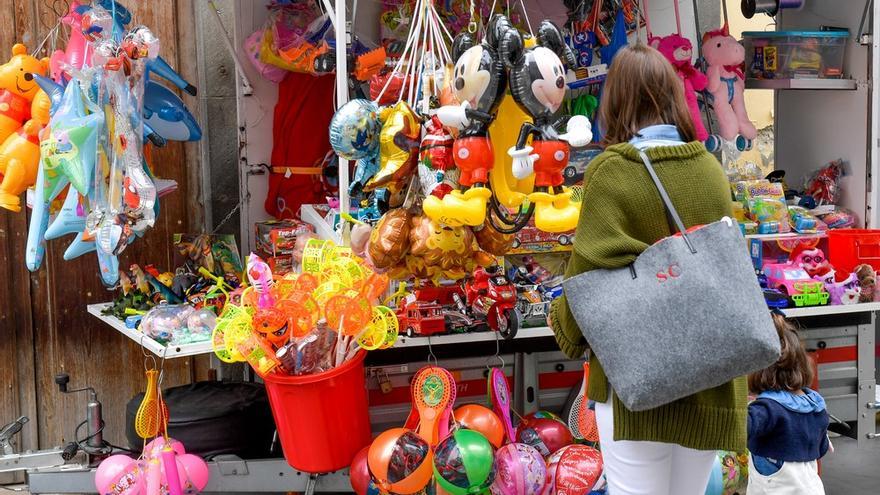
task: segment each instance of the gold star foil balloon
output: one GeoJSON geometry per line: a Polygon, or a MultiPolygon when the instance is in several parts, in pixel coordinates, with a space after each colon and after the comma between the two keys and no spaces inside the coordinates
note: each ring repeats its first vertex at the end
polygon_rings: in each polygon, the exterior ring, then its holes
{"type": "Polygon", "coordinates": [[[407,184],[416,166],[420,141],[420,133],[421,125],[419,119],[406,102],[400,101],[394,106],[383,109],[379,118],[384,122],[379,137],[379,170],[364,187],[365,191],[369,191],[379,188],[386,188],[393,192],[401,191],[407,184]]]}

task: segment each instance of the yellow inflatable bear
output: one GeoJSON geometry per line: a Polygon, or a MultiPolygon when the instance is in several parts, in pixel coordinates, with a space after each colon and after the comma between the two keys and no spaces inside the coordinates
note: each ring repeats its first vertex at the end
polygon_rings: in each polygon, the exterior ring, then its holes
{"type": "Polygon", "coordinates": [[[33,79],[33,74],[45,75],[48,68],[48,59],[39,60],[27,54],[26,46],[17,43],[12,50],[13,55],[9,62],[0,67],[0,144],[0,172],[3,176],[3,180],[0,184],[0,207],[15,211],[20,211],[19,195],[27,188],[34,184],[40,156],[39,141],[39,133],[48,124],[50,102],[48,96],[41,90],[33,79]]]}

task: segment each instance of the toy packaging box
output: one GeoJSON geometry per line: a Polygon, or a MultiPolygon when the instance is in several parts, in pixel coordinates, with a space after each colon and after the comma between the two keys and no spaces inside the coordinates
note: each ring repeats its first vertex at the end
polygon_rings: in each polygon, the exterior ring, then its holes
{"type": "Polygon", "coordinates": [[[813,235],[803,235],[796,237],[786,237],[766,239],[757,238],[749,239],[749,250],[755,268],[761,270],[766,264],[771,264],[788,263],[791,252],[800,244],[804,244],[808,248],[815,248],[817,247],[827,253],[828,251],[828,240],[825,234],[820,233],[813,235]]]}
{"type": "Polygon", "coordinates": [[[278,257],[285,256],[289,259],[289,255],[293,253],[294,247],[297,237],[307,233],[314,233],[315,230],[313,226],[300,220],[291,219],[287,220],[275,220],[259,222],[255,223],[255,229],[256,247],[259,252],[267,257],[278,257]]]}

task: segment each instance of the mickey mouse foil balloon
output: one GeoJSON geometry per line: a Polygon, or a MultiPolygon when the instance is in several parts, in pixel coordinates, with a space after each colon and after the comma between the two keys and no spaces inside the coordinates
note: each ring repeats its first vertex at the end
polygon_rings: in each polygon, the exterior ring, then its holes
{"type": "Polygon", "coordinates": [[[433,220],[451,226],[478,226],[484,223],[486,216],[486,206],[492,194],[488,188],[489,174],[494,164],[494,157],[488,129],[495,117],[506,90],[507,78],[504,62],[501,58],[499,48],[505,38],[515,33],[515,29],[505,15],[496,15],[490,20],[485,40],[476,45],[469,32],[460,33],[453,42],[453,57],[456,61],[452,80],[454,96],[461,102],[461,106],[446,106],[439,109],[437,114],[445,126],[462,129],[453,146],[453,159],[460,172],[459,184],[464,191],[452,191],[441,199],[435,196],[428,196],[423,203],[424,213],[433,220]]]}
{"type": "Polygon", "coordinates": [[[521,179],[535,173],[535,191],[527,196],[532,205],[526,212],[520,211],[515,218],[506,217],[502,208],[495,208],[495,212],[508,226],[492,225],[500,230],[513,232],[522,228],[534,212],[536,228],[548,232],[563,232],[577,227],[580,205],[571,201],[571,191],[561,188],[564,181],[562,173],[568,163],[570,146],[584,146],[593,138],[587,117],[575,116],[568,120],[567,134],[559,134],[555,128],[563,119],[557,119],[556,114],[564,100],[566,88],[566,73],[563,61],[570,67],[577,65],[574,54],[565,43],[558,27],[550,21],[544,19],[536,33],[537,45],[525,50],[522,37],[514,30],[515,36],[507,36],[501,48],[504,58],[510,61],[510,90],[515,101],[533,120],[522,125],[517,143],[507,152],[513,159],[513,175],[521,179]],[[530,136],[532,140],[531,145],[526,145],[530,136]]]}

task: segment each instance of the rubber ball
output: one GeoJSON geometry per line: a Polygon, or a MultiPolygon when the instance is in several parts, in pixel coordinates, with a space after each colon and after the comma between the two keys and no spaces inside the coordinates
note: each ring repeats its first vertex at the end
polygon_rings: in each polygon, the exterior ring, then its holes
{"type": "Polygon", "coordinates": [[[418,492],[427,486],[431,479],[432,474],[433,454],[429,445],[420,437],[408,429],[402,428],[396,428],[385,431],[376,438],[369,448],[367,456],[369,470],[377,487],[383,492],[401,495],[410,495],[418,492]]]}
{"type": "Polygon", "coordinates": [[[465,429],[458,429],[438,444],[435,451],[434,462],[434,475],[439,487],[450,495],[464,495],[481,493],[491,486],[495,477],[493,448],[487,438],[477,431],[465,429]]]}

